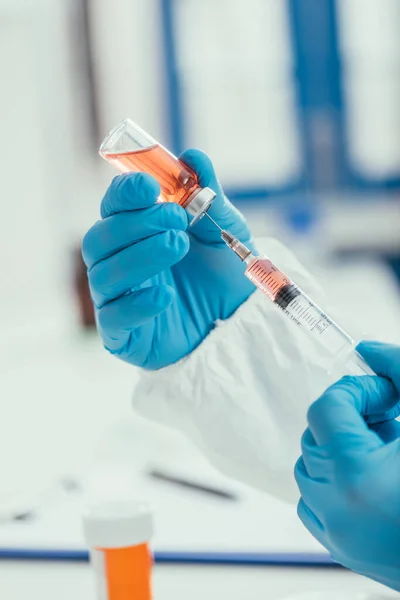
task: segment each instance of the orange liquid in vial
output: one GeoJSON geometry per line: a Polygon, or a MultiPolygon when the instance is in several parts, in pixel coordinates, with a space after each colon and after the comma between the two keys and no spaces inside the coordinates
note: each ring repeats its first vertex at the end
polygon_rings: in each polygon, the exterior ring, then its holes
{"type": "Polygon", "coordinates": [[[285,274],[280,271],[269,259],[255,257],[249,264],[246,270],[246,276],[273,301],[275,301],[280,291],[286,286],[292,283],[285,274]]]}
{"type": "Polygon", "coordinates": [[[185,207],[188,199],[191,195],[199,187],[196,174],[188,167],[172,155],[164,148],[158,144],[138,151],[116,154],[106,154],[103,156],[121,172],[145,172],[151,175],[159,182],[161,190],[160,200],[166,202],[175,202],[185,207]]]}

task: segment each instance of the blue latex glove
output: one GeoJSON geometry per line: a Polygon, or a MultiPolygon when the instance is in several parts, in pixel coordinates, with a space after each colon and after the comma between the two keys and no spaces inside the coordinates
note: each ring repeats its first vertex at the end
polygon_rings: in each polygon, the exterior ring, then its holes
{"type": "MultiPolygon", "coordinates": [[[[192,228],[188,228],[188,215],[184,209],[172,203],[155,204],[160,191],[157,181],[147,174],[127,174],[115,177],[101,204],[101,219],[90,229],[84,238],[82,252],[87,268],[92,297],[95,306],[98,329],[107,349],[129,363],[150,369],[157,369],[178,361],[196,348],[213,328],[216,320],[228,318],[251,294],[255,288],[244,275],[245,266],[221,240],[217,228],[205,217],[192,228]]],[[[209,158],[199,150],[188,150],[180,158],[197,173],[200,185],[212,188],[218,194],[208,214],[222,227],[228,229],[244,243],[251,244],[250,232],[243,217],[225,197],[209,158]]]]}
{"type": "Polygon", "coordinates": [[[367,425],[362,415],[383,413],[394,408],[393,416],[400,413],[399,395],[400,385],[400,348],[384,344],[364,342],[357,348],[371,366],[381,377],[345,377],[326,391],[309,409],[308,418],[309,427],[303,435],[302,444],[302,456],[295,466],[295,475],[301,494],[298,510],[299,517],[310,532],[328,550],[335,561],[359,573],[400,591],[400,422],[392,421],[373,425],[374,432],[367,425]]]}

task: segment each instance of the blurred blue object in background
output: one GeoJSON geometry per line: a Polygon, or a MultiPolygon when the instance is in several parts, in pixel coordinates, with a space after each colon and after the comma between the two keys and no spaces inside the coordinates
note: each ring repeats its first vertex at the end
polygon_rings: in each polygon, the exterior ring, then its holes
{"type": "MultiPolygon", "coordinates": [[[[380,22],[382,36],[392,39],[400,20],[400,6],[391,0],[381,3],[373,0],[366,5],[356,0],[290,0],[277,6],[260,0],[227,2],[162,0],[162,19],[171,129],[171,144],[177,153],[189,145],[199,145],[213,156],[223,182],[233,198],[263,199],[274,196],[297,196],[305,190],[321,193],[334,190],[389,192],[400,189],[400,141],[393,141],[393,131],[400,131],[400,110],[394,108],[400,96],[400,84],[396,81],[400,60],[400,45],[392,43],[389,57],[378,50],[372,63],[369,57],[370,38],[376,36],[375,22],[380,22]],[[364,135],[372,140],[367,151],[359,144],[364,135]],[[379,98],[386,103],[387,113],[384,117],[376,93],[380,89],[379,98]],[[196,22],[196,28],[184,26],[188,22],[196,22]],[[235,143],[227,145],[227,139],[234,139],[235,143]],[[361,122],[364,130],[356,127],[361,122]]],[[[374,50],[381,44],[374,40],[374,50]]]]}

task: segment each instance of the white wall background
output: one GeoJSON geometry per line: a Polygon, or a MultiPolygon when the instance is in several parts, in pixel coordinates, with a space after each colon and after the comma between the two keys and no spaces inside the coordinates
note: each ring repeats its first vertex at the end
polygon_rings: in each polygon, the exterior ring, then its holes
{"type": "Polygon", "coordinates": [[[348,117],[347,121],[349,148],[353,165],[362,175],[373,178],[387,178],[399,175],[400,171],[400,8],[399,0],[338,0],[338,9],[342,54],[344,65],[344,83],[345,99],[348,106],[348,117]]]}
{"type": "MultiPolygon", "coordinates": [[[[3,83],[0,98],[0,121],[4,141],[0,148],[0,170],[2,177],[0,235],[1,300],[0,327],[3,332],[1,344],[7,346],[18,335],[27,336],[27,331],[54,331],[55,323],[67,328],[76,321],[68,293],[70,271],[69,252],[97,217],[102,192],[115,172],[96,155],[97,140],[89,139],[85,109],[82,103],[84,79],[78,72],[80,61],[72,34],[79,0],[0,0],[0,71],[3,83]]],[[[229,184],[281,184],[298,174],[301,163],[293,106],[292,59],[289,45],[287,16],[282,2],[258,0],[181,0],[177,1],[178,67],[183,78],[184,118],[188,135],[188,144],[201,147],[213,156],[221,179],[229,184]]],[[[349,111],[348,125],[351,154],[357,168],[373,176],[388,176],[400,171],[400,59],[400,43],[397,28],[400,21],[400,6],[397,0],[343,0],[338,2],[349,111]]],[[[90,10],[101,133],[105,132],[128,114],[161,141],[167,143],[170,124],[166,114],[164,61],[158,0],[90,0],[90,10]]]]}
{"type": "Polygon", "coordinates": [[[65,249],[64,222],[68,217],[68,203],[71,197],[71,142],[68,130],[68,119],[72,119],[69,103],[70,96],[66,84],[66,54],[63,42],[64,32],[61,5],[47,0],[8,2],[0,1],[0,71],[2,83],[0,97],[0,120],[3,142],[0,147],[1,196],[0,239],[1,298],[0,325],[1,332],[0,351],[11,343],[30,343],[32,334],[37,331],[50,333],[65,316],[65,249]]]}
{"type": "Polygon", "coordinates": [[[178,72],[182,80],[183,116],[188,143],[201,147],[212,156],[222,181],[230,185],[244,188],[284,186],[300,177],[302,165],[296,117],[294,82],[292,77],[293,59],[290,43],[288,16],[285,3],[260,0],[222,0],[216,1],[179,0],[176,4],[176,24],[178,72]]]}

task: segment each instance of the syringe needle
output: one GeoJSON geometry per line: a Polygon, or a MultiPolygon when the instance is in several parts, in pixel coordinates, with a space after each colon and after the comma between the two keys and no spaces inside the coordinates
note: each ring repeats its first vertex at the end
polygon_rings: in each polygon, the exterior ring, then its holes
{"type": "Polygon", "coordinates": [[[211,218],[207,212],[205,214],[212,223],[218,228],[221,233],[221,238],[230,249],[234,252],[243,261],[252,254],[250,249],[249,249],[227,230],[223,229],[211,218]]]}
{"type": "Polygon", "coordinates": [[[214,221],[215,220],[210,217],[210,216],[206,211],[205,216],[207,216],[210,221],[222,232],[223,231],[221,227],[214,221]]]}
{"type": "Polygon", "coordinates": [[[230,249],[243,261],[247,258],[252,254],[250,249],[245,246],[239,239],[234,236],[227,230],[221,230],[221,238],[230,249]]]}

